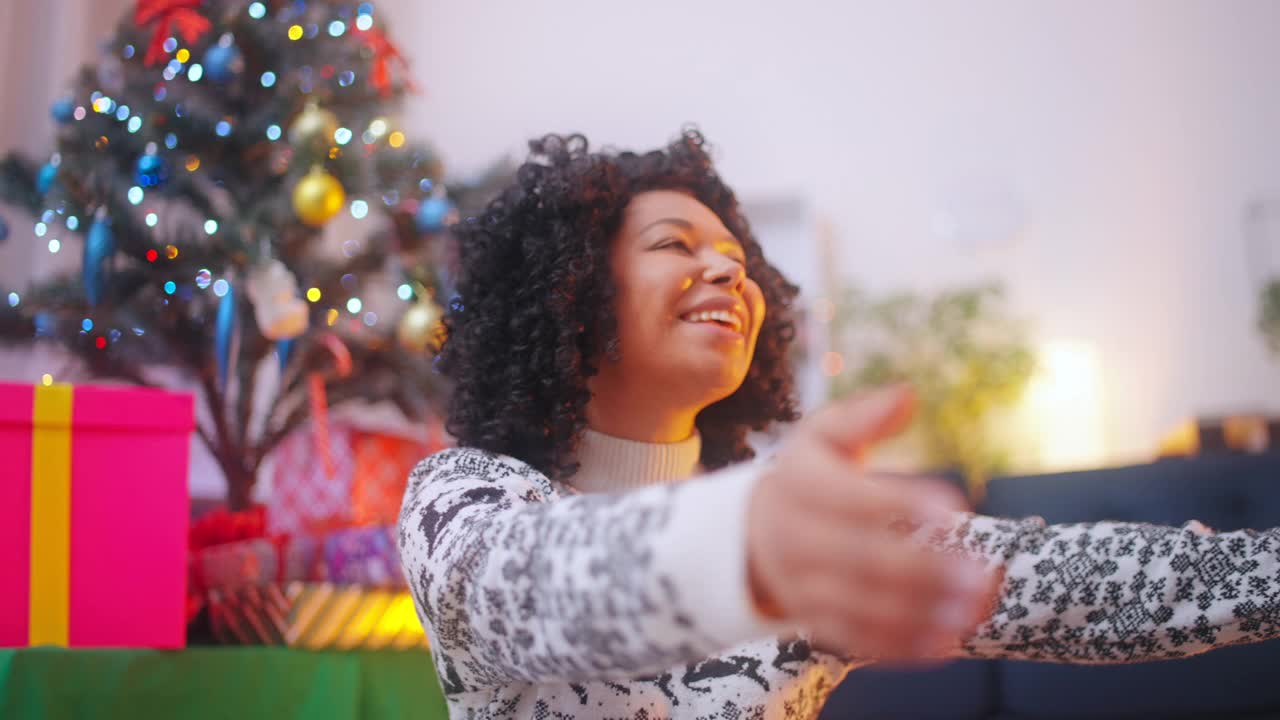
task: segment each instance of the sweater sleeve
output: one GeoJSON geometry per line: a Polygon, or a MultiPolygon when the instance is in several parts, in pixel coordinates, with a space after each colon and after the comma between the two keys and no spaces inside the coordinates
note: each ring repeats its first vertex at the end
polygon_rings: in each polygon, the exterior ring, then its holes
{"type": "Polygon", "coordinates": [[[948,551],[965,552],[1005,566],[1005,580],[994,613],[960,649],[960,656],[1038,660],[1082,664],[1122,663],[1183,657],[1225,646],[1264,640],[1280,634],[1280,529],[1215,533],[1193,521],[1180,528],[1140,524],[1107,522],[1046,526],[1041,519],[1010,520],[968,515],[960,524],[932,536],[931,542],[948,551]]]}
{"type": "Polygon", "coordinates": [[[551,501],[555,492],[546,478],[520,461],[472,449],[453,449],[429,457],[412,472],[399,522],[398,541],[403,564],[446,694],[469,692],[510,682],[574,682],[633,678],[703,658],[733,645],[777,633],[751,606],[746,578],[745,525],[747,501],[758,471],[746,464],[676,485],[658,486],[628,493],[571,496],[551,501]]]}

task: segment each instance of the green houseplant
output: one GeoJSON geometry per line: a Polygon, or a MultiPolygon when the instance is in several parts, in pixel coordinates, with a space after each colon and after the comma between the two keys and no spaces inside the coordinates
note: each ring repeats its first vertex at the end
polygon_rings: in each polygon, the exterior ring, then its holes
{"type": "Polygon", "coordinates": [[[1275,355],[1280,356],[1280,279],[1272,279],[1265,285],[1260,293],[1260,306],[1257,324],[1259,330],[1262,334],[1269,350],[1275,355]]]}
{"type": "Polygon", "coordinates": [[[1003,470],[1009,455],[992,423],[995,413],[1013,405],[1024,392],[1035,368],[1035,359],[1023,324],[1008,314],[1001,285],[993,283],[944,290],[930,297],[905,291],[877,298],[856,287],[846,288],[837,299],[831,325],[832,348],[839,355],[827,373],[832,374],[831,395],[838,396],[863,388],[901,381],[910,382],[918,395],[914,431],[926,463],[933,469],[960,470],[971,495],[979,495],[990,474],[1003,470]]]}

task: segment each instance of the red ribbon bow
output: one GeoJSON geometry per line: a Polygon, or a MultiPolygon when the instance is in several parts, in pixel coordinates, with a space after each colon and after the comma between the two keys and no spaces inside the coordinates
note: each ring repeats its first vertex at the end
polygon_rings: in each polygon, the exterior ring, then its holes
{"type": "Polygon", "coordinates": [[[245,511],[231,512],[224,508],[215,509],[199,517],[189,526],[188,541],[189,580],[187,589],[186,618],[189,624],[204,606],[207,584],[200,566],[196,559],[200,551],[210,547],[244,540],[266,537],[265,520],[265,506],[256,505],[245,511]]]}
{"type": "MultiPolygon", "coordinates": [[[[374,88],[384,97],[389,96],[391,92],[390,70],[389,66],[392,61],[396,62],[402,70],[407,70],[408,62],[380,28],[372,27],[368,30],[355,30],[373,52],[373,65],[371,81],[374,88]]],[[[417,91],[416,87],[406,73],[404,79],[405,87],[412,91],[417,91]]]]}
{"type": "Polygon", "coordinates": [[[141,27],[155,23],[151,40],[144,61],[148,67],[163,60],[166,54],[163,46],[166,39],[172,34],[180,34],[189,45],[196,42],[200,36],[211,28],[211,22],[196,11],[203,0],[138,0],[134,18],[135,25],[141,27]]]}
{"type": "Polygon", "coordinates": [[[202,515],[192,523],[189,529],[189,550],[194,553],[206,548],[242,540],[266,537],[265,506],[256,505],[247,510],[235,512],[220,507],[202,515]]]}

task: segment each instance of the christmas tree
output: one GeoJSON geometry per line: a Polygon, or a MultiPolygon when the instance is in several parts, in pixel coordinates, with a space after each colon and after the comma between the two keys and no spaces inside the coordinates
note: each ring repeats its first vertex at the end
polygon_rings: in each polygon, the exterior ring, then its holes
{"type": "Polygon", "coordinates": [[[444,188],[441,165],[432,151],[410,143],[393,118],[401,98],[414,90],[405,63],[373,5],[309,0],[140,0],[105,44],[98,64],[83,68],[67,94],[50,108],[57,125],[56,149],[43,164],[11,155],[0,166],[0,197],[31,212],[36,234],[51,252],[83,252],[78,274],[0,291],[0,339],[57,343],[74,353],[92,375],[144,385],[158,384],[159,368],[177,368],[198,382],[203,404],[198,432],[227,476],[229,505],[245,507],[263,460],[284,437],[310,421],[322,449],[326,408],[349,401],[392,402],[411,420],[430,416],[446,390],[432,368],[442,303],[449,302],[447,225],[485,183],[444,188]]]}

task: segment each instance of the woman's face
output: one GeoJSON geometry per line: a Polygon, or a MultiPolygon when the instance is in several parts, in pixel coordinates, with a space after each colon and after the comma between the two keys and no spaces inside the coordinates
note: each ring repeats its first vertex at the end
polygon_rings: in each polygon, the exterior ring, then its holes
{"type": "Polygon", "coordinates": [[[746,276],[744,248],[711,209],[681,191],[657,190],[638,194],[629,204],[612,248],[612,270],[616,288],[616,306],[620,361],[603,363],[596,383],[598,392],[619,381],[632,391],[644,386],[654,399],[668,398],[673,403],[697,403],[700,409],[733,393],[745,381],[766,309],[760,285],[746,276]]]}

